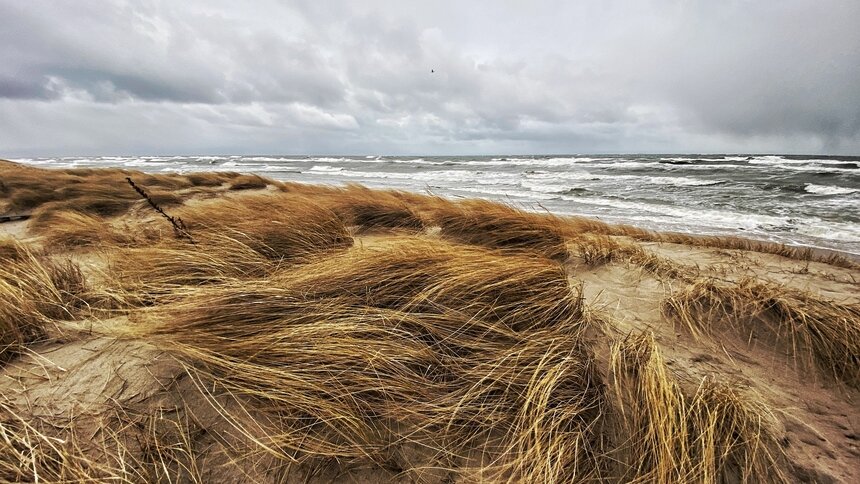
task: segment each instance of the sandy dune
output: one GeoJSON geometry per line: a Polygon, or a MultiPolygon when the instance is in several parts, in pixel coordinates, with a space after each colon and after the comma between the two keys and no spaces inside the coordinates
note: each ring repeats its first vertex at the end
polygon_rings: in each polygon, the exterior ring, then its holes
{"type": "Polygon", "coordinates": [[[850,258],[733,239],[695,238],[522,212],[486,202],[453,202],[410,194],[292,185],[229,174],[198,178],[96,170],[50,172],[3,163],[0,196],[7,213],[28,213],[31,220],[1,224],[0,316],[4,318],[0,372],[0,480],[75,480],[90,476],[128,481],[263,482],[684,481],[860,482],[860,269],[850,258]],[[159,207],[183,220],[176,230],[124,182],[131,175],[159,207]]]}

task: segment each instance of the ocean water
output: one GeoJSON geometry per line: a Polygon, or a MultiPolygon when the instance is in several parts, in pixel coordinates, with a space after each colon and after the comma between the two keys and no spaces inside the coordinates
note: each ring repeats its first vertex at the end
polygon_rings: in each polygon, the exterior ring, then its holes
{"type": "Polygon", "coordinates": [[[503,201],[525,209],[591,217],[614,223],[628,223],[650,229],[718,235],[730,234],[797,245],[834,249],[860,255],[860,157],[823,157],[762,155],[639,155],[589,156],[561,155],[555,156],[405,157],[385,156],[212,156],[78,157],[19,159],[26,164],[55,167],[118,167],[153,172],[235,171],[259,174],[279,180],[332,185],[358,183],[377,188],[389,188],[454,197],[476,197],[503,201]]]}

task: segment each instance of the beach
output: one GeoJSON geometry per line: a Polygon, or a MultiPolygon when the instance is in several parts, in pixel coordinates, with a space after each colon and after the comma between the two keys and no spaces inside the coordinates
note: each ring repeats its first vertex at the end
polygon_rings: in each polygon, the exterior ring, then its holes
{"type": "MultiPolygon", "coordinates": [[[[829,182],[800,188],[822,205],[772,217],[838,227],[843,237],[757,228],[753,239],[728,226],[693,232],[703,220],[663,224],[613,206],[614,216],[580,216],[552,208],[565,198],[531,199],[537,193],[581,199],[569,182],[548,192],[555,162],[608,180],[612,173],[599,161],[561,161],[548,157],[518,169],[515,181],[546,179],[523,200],[488,200],[440,181],[440,171],[506,173],[517,160],[405,160],[411,169],[428,161],[430,193],[417,187],[315,184],[271,178],[273,170],[243,170],[226,159],[188,161],[183,171],[147,166],[104,167],[104,159],[68,167],[32,159],[23,164],[0,161],[0,214],[26,218],[0,223],[0,480],[170,482],[860,482],[860,269],[853,211],[844,210],[839,221],[822,218],[829,207],[854,200],[855,160],[779,160],[781,164],[818,169],[829,182]],[[524,201],[546,204],[546,210],[522,210],[524,201]],[[776,244],[795,236],[801,244],[776,244]]],[[[734,169],[691,178],[694,165],[756,165],[742,156],[702,162],[657,157],[627,161],[691,173],[627,174],[676,187],[675,211],[692,199],[684,187],[718,189],[734,169]]],[[[300,161],[308,173],[367,173],[372,162],[389,164],[387,180],[400,168],[393,159],[353,160],[300,161]]],[[[256,160],[286,170],[300,162],[256,160]]]]}

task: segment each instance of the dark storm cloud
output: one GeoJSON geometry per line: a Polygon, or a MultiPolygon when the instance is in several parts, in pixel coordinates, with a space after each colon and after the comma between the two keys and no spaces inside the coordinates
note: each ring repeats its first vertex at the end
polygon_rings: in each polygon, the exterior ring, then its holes
{"type": "Polygon", "coordinates": [[[0,98],[19,99],[47,99],[55,96],[44,84],[35,79],[24,76],[11,76],[0,73],[0,98]]]}
{"type": "Polygon", "coordinates": [[[734,2],[481,2],[299,2],[259,1],[245,7],[224,1],[89,1],[65,2],[0,0],[0,156],[82,153],[205,152],[390,152],[404,153],[702,151],[860,152],[860,35],[852,23],[860,16],[859,3],[834,1],[734,2]]]}
{"type": "MultiPolygon", "coordinates": [[[[860,2],[825,3],[791,1],[787,2],[749,2],[741,9],[719,9],[715,3],[679,14],[672,32],[675,42],[670,39],[653,39],[636,45],[640,59],[658,60],[664,75],[653,75],[654,85],[648,86],[666,102],[686,111],[707,130],[716,130],[738,136],[761,135],[814,135],[837,141],[841,138],[853,139],[855,149],[860,126],[860,35],[855,23],[860,16],[860,2]]],[[[635,68],[647,70],[649,65],[639,61],[635,68]]]]}

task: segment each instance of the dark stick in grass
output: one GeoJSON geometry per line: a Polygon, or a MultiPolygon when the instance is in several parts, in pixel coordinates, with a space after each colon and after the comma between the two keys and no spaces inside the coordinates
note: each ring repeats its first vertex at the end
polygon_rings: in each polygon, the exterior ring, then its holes
{"type": "Polygon", "coordinates": [[[131,187],[145,199],[146,199],[150,206],[170,222],[177,236],[186,238],[193,244],[197,244],[188,232],[180,217],[175,218],[169,215],[160,207],[151,198],[142,188],[136,185],[130,177],[126,177],[126,181],[131,185],[131,187]]]}

